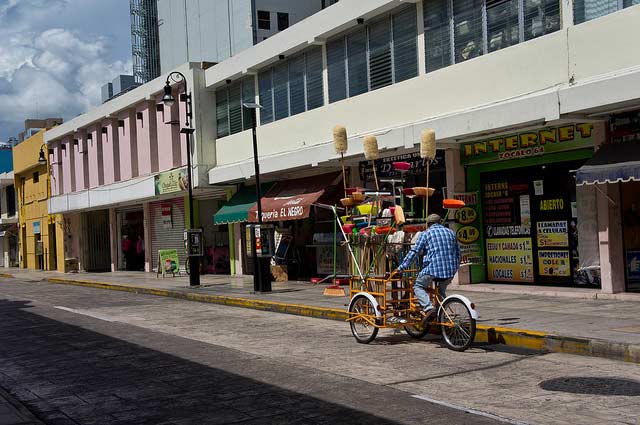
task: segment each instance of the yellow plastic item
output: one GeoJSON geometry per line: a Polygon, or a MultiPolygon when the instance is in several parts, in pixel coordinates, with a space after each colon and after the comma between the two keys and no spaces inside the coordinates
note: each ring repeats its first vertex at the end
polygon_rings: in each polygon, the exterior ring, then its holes
{"type": "Polygon", "coordinates": [[[362,204],[364,205],[359,205],[356,207],[359,213],[359,214],[366,215],[370,214],[373,215],[377,214],[378,209],[377,206],[371,205],[373,204],[362,204]]]}

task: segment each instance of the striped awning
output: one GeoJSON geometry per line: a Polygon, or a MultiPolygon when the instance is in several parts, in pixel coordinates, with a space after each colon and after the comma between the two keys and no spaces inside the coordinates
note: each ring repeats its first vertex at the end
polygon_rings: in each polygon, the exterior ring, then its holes
{"type": "Polygon", "coordinates": [[[582,185],[612,183],[634,181],[640,181],[640,141],[623,142],[604,145],[581,167],[576,171],[576,185],[582,185]]]}
{"type": "MultiPolygon", "coordinates": [[[[255,186],[242,187],[222,208],[215,213],[213,220],[215,225],[246,222],[248,221],[248,213],[250,208],[256,204],[256,199],[255,186]]],[[[272,185],[271,183],[261,184],[261,192],[266,193],[272,185]]]]}

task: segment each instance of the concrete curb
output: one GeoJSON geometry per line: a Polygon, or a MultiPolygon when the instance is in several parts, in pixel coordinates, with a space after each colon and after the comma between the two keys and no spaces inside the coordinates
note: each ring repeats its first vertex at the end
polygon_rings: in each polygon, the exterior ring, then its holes
{"type": "MultiPolygon", "coordinates": [[[[501,344],[511,347],[521,348],[543,352],[550,352],[599,357],[615,360],[636,363],[640,363],[640,345],[610,342],[605,340],[559,336],[537,331],[481,325],[477,325],[476,343],[501,344]]],[[[202,294],[175,290],[169,290],[132,286],[65,278],[48,278],[44,280],[51,283],[95,288],[150,295],[168,297],[193,301],[238,307],[338,321],[345,321],[348,316],[347,311],[320,307],[250,299],[244,298],[202,294]]],[[[13,275],[0,273],[0,277],[17,278],[13,275]]]]}

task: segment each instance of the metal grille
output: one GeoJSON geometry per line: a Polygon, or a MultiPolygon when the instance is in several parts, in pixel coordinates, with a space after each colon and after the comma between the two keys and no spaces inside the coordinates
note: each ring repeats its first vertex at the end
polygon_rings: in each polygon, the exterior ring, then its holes
{"type": "Polygon", "coordinates": [[[83,269],[89,272],[111,271],[110,233],[109,218],[108,210],[100,210],[96,211],[90,211],[82,215],[83,226],[83,240],[82,244],[84,251],[83,260],[83,269]]]}
{"type": "Polygon", "coordinates": [[[152,237],[152,269],[157,272],[158,262],[158,250],[163,249],[176,249],[177,251],[181,270],[184,270],[186,258],[184,242],[185,218],[185,212],[184,199],[179,198],[154,202],[150,204],[151,221],[152,225],[151,231],[152,237]],[[171,206],[171,224],[165,224],[162,214],[162,205],[171,206]]]}
{"type": "Polygon", "coordinates": [[[157,4],[156,0],[130,0],[131,29],[132,41],[133,73],[136,82],[142,84],[152,80],[160,75],[160,64],[158,22],[157,4]]]}

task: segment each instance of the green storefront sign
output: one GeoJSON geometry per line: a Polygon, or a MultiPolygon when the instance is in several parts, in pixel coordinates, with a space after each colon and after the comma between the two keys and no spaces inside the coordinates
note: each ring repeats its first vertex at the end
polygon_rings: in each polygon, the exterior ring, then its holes
{"type": "Polygon", "coordinates": [[[467,165],[526,158],[564,151],[590,147],[594,145],[593,136],[594,128],[592,123],[580,123],[554,127],[550,127],[513,134],[499,136],[486,140],[463,144],[461,148],[461,164],[467,165]]]}
{"type": "Polygon", "coordinates": [[[165,194],[187,190],[189,185],[187,169],[184,168],[167,171],[158,174],[154,176],[155,190],[155,194],[158,195],[165,194]]]}

